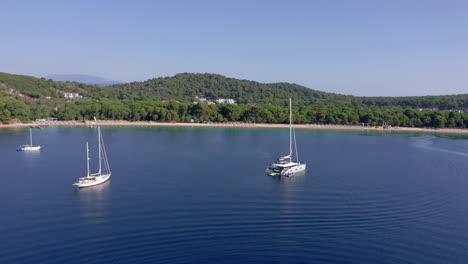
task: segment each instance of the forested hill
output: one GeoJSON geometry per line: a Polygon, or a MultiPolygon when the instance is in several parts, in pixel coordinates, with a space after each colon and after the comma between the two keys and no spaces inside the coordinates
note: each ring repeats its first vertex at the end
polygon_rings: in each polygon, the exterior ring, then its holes
{"type": "Polygon", "coordinates": [[[192,102],[196,95],[213,99],[222,98],[231,98],[242,104],[252,103],[257,104],[263,104],[286,105],[290,96],[297,105],[309,105],[313,104],[356,107],[356,106],[379,107],[402,109],[407,107],[418,108],[437,108],[441,110],[462,109],[468,109],[468,94],[458,95],[432,96],[406,97],[360,97],[323,92],[307,88],[300,85],[288,83],[272,83],[266,84],[253,81],[234,79],[215,74],[200,74],[182,73],[172,77],[156,78],[141,82],[135,82],[111,86],[114,99],[138,99],[175,100],[183,102],[192,102]]]}
{"type": "Polygon", "coordinates": [[[235,99],[237,103],[244,104],[269,104],[280,105],[287,104],[288,98],[291,97],[295,103],[302,105],[309,104],[324,104],[329,105],[337,103],[349,103],[355,97],[317,91],[296,84],[284,83],[275,83],[267,84],[251,81],[225,77],[221,75],[213,74],[199,74],[183,73],[170,77],[155,78],[142,82],[135,82],[110,86],[119,91],[118,99],[137,99],[150,98],[160,100],[175,100],[183,102],[192,102],[196,96],[206,97],[211,99],[226,98],[235,99]]]}
{"type": "Polygon", "coordinates": [[[300,85],[287,83],[272,83],[268,84],[245,80],[230,78],[215,74],[200,74],[184,73],[169,77],[156,78],[141,82],[135,82],[108,86],[88,85],[75,82],[60,82],[27,76],[0,73],[0,89],[7,90],[11,88],[33,98],[40,98],[48,96],[55,97],[61,96],[56,92],[64,91],[77,92],[86,97],[97,99],[110,99],[123,100],[127,99],[140,101],[147,100],[161,101],[166,100],[174,100],[182,102],[193,102],[196,96],[206,97],[210,99],[225,98],[231,98],[242,104],[262,104],[285,105],[291,96],[296,106],[317,105],[361,107],[379,107],[401,109],[408,107],[417,108],[436,108],[444,110],[468,109],[468,94],[458,95],[407,97],[360,97],[323,92],[310,89],[300,85]]]}
{"type": "Polygon", "coordinates": [[[30,76],[9,74],[0,72],[0,90],[12,94],[21,94],[32,98],[39,99],[44,98],[49,96],[53,98],[63,98],[63,92],[75,92],[87,96],[95,98],[101,97],[105,97],[111,94],[110,89],[106,87],[95,85],[90,85],[74,82],[69,82],[53,81],[52,79],[38,78],[30,76]]]}
{"type": "Polygon", "coordinates": [[[386,122],[393,126],[466,128],[468,124],[468,114],[457,111],[418,111],[413,108],[467,109],[468,95],[395,98],[373,97],[356,97],[320,92],[294,84],[282,83],[268,84],[234,79],[212,74],[179,74],[172,77],[160,78],[126,84],[109,86],[88,85],[74,82],[57,82],[43,78],[0,73],[0,122],[6,124],[19,121],[28,123],[32,120],[53,117],[63,120],[90,120],[94,118],[118,120],[180,122],[230,122],[234,121],[264,123],[288,123],[288,108],[285,104],[290,96],[294,101],[295,123],[339,124],[354,125],[365,123],[376,126],[386,122]],[[207,104],[203,103],[193,104],[196,95],[212,99],[223,98],[236,100],[238,104],[207,104]],[[76,92],[83,96],[75,99],[64,98],[64,92],[76,92]]]}

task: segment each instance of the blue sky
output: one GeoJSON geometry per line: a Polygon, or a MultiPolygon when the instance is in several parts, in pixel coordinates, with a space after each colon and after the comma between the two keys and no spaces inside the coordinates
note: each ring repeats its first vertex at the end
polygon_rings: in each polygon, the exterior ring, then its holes
{"type": "Polygon", "coordinates": [[[137,81],[184,72],[215,73],[237,78],[268,82],[293,82],[318,90],[347,94],[372,96],[427,95],[468,93],[468,1],[416,0],[348,0],[232,1],[136,1],[17,1],[3,0],[0,21],[0,71],[37,76],[53,74],[88,74],[121,81],[137,81]]]}

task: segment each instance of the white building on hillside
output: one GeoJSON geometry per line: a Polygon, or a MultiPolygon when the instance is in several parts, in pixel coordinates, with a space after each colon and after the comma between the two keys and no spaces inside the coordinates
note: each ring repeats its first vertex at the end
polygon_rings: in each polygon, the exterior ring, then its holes
{"type": "Polygon", "coordinates": [[[226,104],[236,104],[236,101],[233,99],[218,99],[217,98],[216,103],[221,104],[225,103],[226,104]]]}
{"type": "Polygon", "coordinates": [[[68,92],[64,92],[64,97],[68,99],[80,99],[83,97],[81,96],[77,93],[68,92]]]}

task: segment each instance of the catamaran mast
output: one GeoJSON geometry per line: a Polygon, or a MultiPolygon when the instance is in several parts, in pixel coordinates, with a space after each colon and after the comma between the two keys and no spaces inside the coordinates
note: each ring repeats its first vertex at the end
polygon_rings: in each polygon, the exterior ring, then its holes
{"type": "Polygon", "coordinates": [[[290,114],[290,152],[289,154],[290,162],[292,162],[292,113],[291,98],[289,98],[290,114]]]}
{"type": "Polygon", "coordinates": [[[98,125],[98,137],[99,153],[99,175],[101,175],[101,137],[100,128],[98,125]]]}
{"type": "Polygon", "coordinates": [[[89,156],[89,151],[88,142],[86,142],[86,147],[87,153],[86,151],[87,155],[87,177],[89,177],[89,159],[90,161],[89,156]]]}
{"type": "Polygon", "coordinates": [[[30,127],[30,146],[32,147],[33,146],[32,141],[32,130],[30,127]]]}

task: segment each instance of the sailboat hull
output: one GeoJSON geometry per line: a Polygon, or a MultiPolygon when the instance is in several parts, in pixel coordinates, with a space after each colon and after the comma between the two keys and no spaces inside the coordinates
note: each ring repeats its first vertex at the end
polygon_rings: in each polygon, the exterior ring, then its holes
{"type": "Polygon", "coordinates": [[[94,186],[105,183],[106,182],[110,179],[111,174],[103,174],[105,175],[97,176],[92,176],[81,178],[80,178],[76,183],[72,184],[79,188],[91,187],[94,186]]]}
{"type": "Polygon", "coordinates": [[[30,143],[28,146],[27,144],[19,146],[17,149],[17,151],[36,151],[40,150],[41,147],[39,146],[33,146],[32,135],[32,131],[31,127],[29,132],[30,136],[30,143]]]}
{"type": "Polygon", "coordinates": [[[306,164],[298,164],[296,165],[291,167],[283,170],[281,171],[281,175],[284,176],[292,176],[298,173],[304,172],[306,169],[306,164]]]}
{"type": "Polygon", "coordinates": [[[21,151],[37,151],[41,149],[41,147],[39,146],[21,146],[16,150],[21,151]]]}
{"type": "Polygon", "coordinates": [[[272,176],[285,176],[289,177],[302,172],[305,172],[306,168],[306,164],[296,163],[283,164],[279,164],[275,163],[276,164],[271,164],[270,166],[266,171],[267,175],[272,176]]]}

